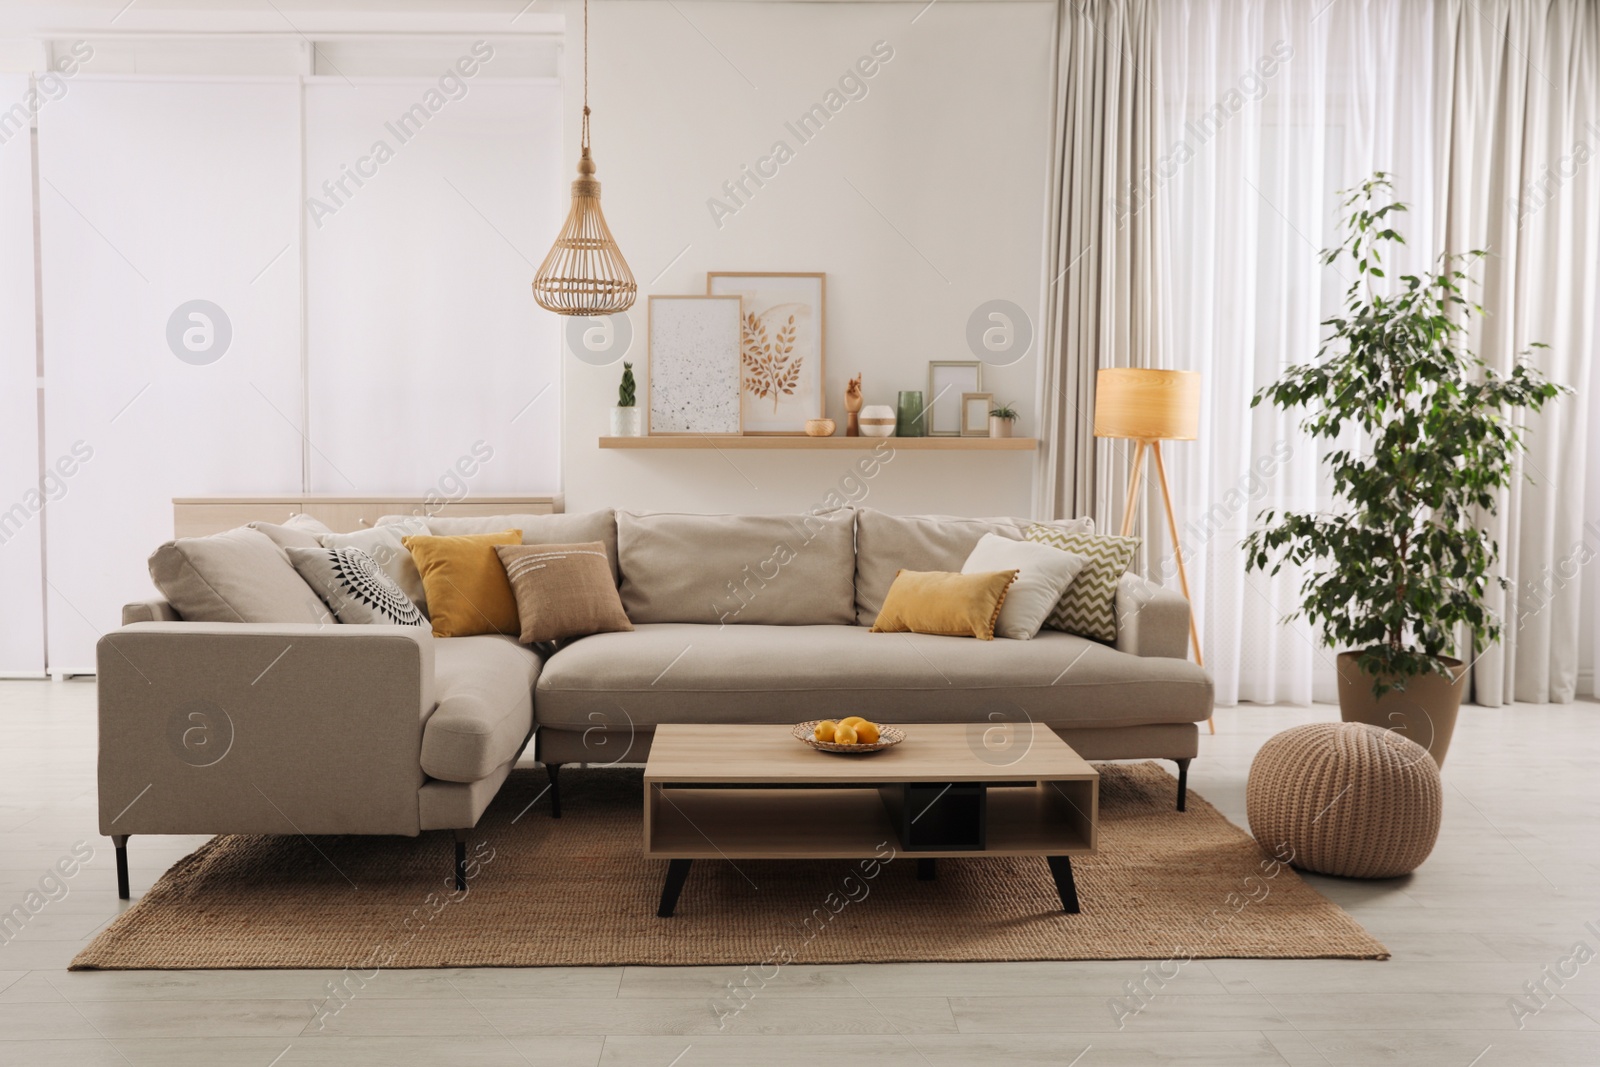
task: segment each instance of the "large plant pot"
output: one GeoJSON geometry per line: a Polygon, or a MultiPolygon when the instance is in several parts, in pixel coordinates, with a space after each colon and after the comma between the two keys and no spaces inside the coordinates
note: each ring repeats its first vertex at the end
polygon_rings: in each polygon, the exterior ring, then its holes
{"type": "Polygon", "coordinates": [[[1341,719],[1346,722],[1365,723],[1391,730],[1425,747],[1441,767],[1450,744],[1467,684],[1467,667],[1458,660],[1443,656],[1452,675],[1429,674],[1408,679],[1404,691],[1390,690],[1380,699],[1373,695],[1374,676],[1357,666],[1357,652],[1343,652],[1337,658],[1341,719]]]}

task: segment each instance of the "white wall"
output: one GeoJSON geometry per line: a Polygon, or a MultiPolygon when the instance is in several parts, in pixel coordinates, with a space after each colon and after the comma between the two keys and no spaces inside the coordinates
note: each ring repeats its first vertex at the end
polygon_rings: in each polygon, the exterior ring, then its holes
{"type": "MultiPolygon", "coordinates": [[[[1052,4],[1041,2],[971,4],[661,3],[624,1],[591,5],[590,76],[594,152],[608,221],[640,285],[631,352],[644,398],[646,297],[652,293],[701,293],[706,270],[827,271],[827,412],[842,423],[845,380],[862,372],[867,403],[893,403],[899,389],[926,389],[928,360],[970,359],[966,322],[977,305],[995,298],[1012,300],[1038,321],[1048,141],[1052,4]],[[880,40],[894,53],[866,83],[868,95],[847,104],[804,146],[784,127],[823,97],[880,40]],[[779,140],[788,141],[795,157],[719,227],[706,203],[779,140]]],[[[851,468],[849,452],[600,451],[622,367],[590,365],[567,356],[564,395],[565,485],[569,511],[603,507],[755,512],[803,509],[820,502],[851,468]]],[[[867,504],[889,511],[1029,515],[1033,458],[1028,453],[901,453],[870,483],[867,504]]],[[[985,368],[984,388],[1024,410],[1018,434],[1034,434],[1037,342],[1029,356],[1004,369],[985,368]]],[[[581,80],[581,7],[568,3],[569,86],[581,80]]],[[[569,96],[567,175],[574,176],[580,101],[569,96]]]]}
{"type": "Polygon", "coordinates": [[[444,110],[404,143],[388,128],[436,82],[414,78],[318,78],[305,87],[307,187],[314,193],[326,175],[338,176],[380,137],[397,150],[340,208],[306,227],[307,384],[311,438],[309,490],[321,494],[421,496],[435,490],[462,456],[487,453],[468,490],[480,494],[556,491],[560,482],[558,416],[560,363],[557,330],[533,301],[526,276],[534,248],[563,218],[560,144],[562,89],[555,79],[490,80],[496,55],[444,110]]]}

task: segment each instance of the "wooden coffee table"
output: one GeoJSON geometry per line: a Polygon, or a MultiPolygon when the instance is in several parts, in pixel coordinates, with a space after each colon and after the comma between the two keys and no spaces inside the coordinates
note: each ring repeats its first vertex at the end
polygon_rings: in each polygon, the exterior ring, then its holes
{"type": "Polygon", "coordinates": [[[670,860],[657,915],[670,918],[694,859],[882,858],[882,845],[918,857],[920,878],[934,878],[937,857],[1040,856],[1048,861],[1065,912],[1080,911],[1069,857],[1096,851],[1099,774],[1049,728],[1037,725],[997,753],[987,743],[995,729],[1029,730],[1029,725],[997,727],[991,724],[900,724],[908,738],[895,748],[865,755],[820,752],[794,738],[788,725],[662,725],[656,729],[645,773],[644,854],[670,860]]]}

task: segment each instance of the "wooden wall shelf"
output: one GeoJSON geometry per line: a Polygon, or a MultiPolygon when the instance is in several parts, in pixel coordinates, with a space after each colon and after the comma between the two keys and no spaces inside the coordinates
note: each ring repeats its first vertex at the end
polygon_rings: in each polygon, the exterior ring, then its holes
{"type": "Polygon", "coordinates": [[[686,436],[599,437],[599,447],[603,449],[683,449],[820,451],[825,450],[870,450],[883,443],[897,451],[982,451],[1037,452],[1038,439],[1029,437],[997,438],[963,437],[881,438],[836,436],[819,438],[800,436],[686,436]]]}

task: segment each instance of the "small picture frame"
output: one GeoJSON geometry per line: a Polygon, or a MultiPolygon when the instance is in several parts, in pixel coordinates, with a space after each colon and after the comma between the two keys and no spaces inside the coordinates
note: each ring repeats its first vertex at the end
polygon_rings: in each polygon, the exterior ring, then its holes
{"type": "Polygon", "coordinates": [[[653,435],[738,436],[741,432],[740,387],[740,341],[741,299],[736,296],[651,296],[648,305],[648,434],[653,435]]]}
{"type": "Polygon", "coordinates": [[[989,416],[993,406],[993,392],[964,392],[961,397],[960,409],[961,415],[960,435],[964,437],[989,437],[989,416]]]}
{"type": "Polygon", "coordinates": [[[930,361],[928,390],[925,398],[927,414],[925,421],[928,436],[961,436],[962,412],[960,399],[963,393],[982,391],[982,364],[978,361],[930,361]]]}

